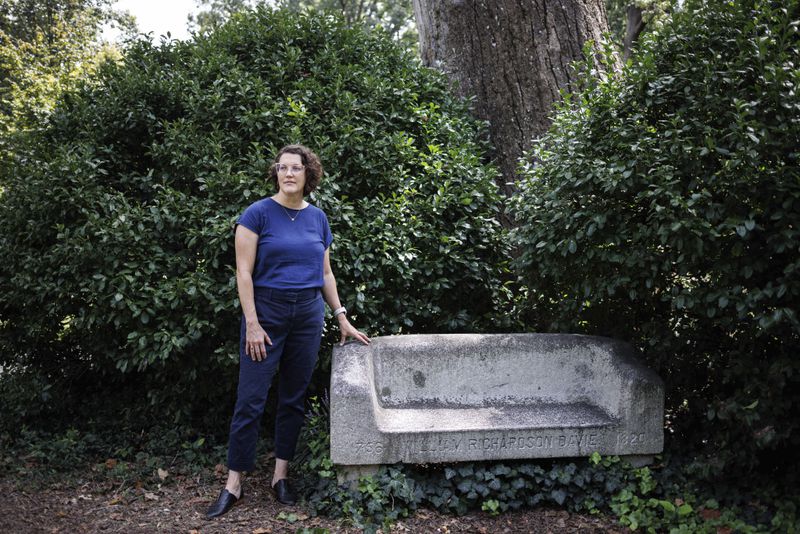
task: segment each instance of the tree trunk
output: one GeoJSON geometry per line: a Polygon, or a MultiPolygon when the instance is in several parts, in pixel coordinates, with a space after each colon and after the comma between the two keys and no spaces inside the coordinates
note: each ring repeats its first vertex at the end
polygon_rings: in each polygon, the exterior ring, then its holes
{"type": "Polygon", "coordinates": [[[626,10],[626,16],[627,20],[626,27],[626,33],[623,44],[624,53],[622,58],[626,60],[631,56],[633,46],[636,42],[644,29],[645,25],[642,16],[642,9],[634,5],[629,5],[626,10]]]}
{"type": "Polygon", "coordinates": [[[603,0],[412,0],[420,39],[420,51],[424,64],[445,72],[463,97],[475,97],[474,112],[478,118],[489,121],[495,160],[502,174],[498,181],[505,194],[511,194],[514,188],[505,184],[513,182],[518,159],[549,126],[552,104],[560,98],[559,89],[574,89],[575,76],[570,67],[571,62],[582,58],[582,47],[587,40],[598,42],[608,26],[603,0]]]}

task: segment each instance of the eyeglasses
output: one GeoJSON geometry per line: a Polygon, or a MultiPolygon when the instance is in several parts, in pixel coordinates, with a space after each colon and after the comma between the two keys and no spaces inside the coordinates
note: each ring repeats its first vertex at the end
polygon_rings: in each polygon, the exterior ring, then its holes
{"type": "Polygon", "coordinates": [[[279,174],[287,174],[291,170],[293,174],[298,174],[305,169],[305,165],[292,165],[290,166],[282,164],[278,164],[276,167],[279,174]]]}

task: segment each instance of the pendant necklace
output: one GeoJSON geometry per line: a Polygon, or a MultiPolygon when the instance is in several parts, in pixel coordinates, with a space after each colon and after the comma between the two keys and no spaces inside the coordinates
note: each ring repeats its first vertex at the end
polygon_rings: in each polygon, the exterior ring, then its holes
{"type": "Polygon", "coordinates": [[[299,215],[302,211],[302,209],[297,210],[293,210],[293,211],[297,211],[297,214],[296,212],[293,218],[287,209],[287,208],[282,205],[281,206],[289,218],[291,222],[294,222],[295,220],[299,215]]]}

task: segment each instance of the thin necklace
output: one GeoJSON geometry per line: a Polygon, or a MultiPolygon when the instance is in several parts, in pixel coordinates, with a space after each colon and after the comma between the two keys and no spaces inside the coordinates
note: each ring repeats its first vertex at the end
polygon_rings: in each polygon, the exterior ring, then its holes
{"type": "Polygon", "coordinates": [[[287,209],[283,205],[279,204],[292,222],[296,221],[295,220],[303,210],[302,209],[296,210],[297,212],[294,217],[292,217],[287,209]]]}

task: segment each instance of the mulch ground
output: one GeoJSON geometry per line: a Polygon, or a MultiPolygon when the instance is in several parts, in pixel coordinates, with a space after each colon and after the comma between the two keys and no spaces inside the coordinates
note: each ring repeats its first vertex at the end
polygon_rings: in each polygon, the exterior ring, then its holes
{"type": "MultiPolygon", "coordinates": [[[[148,487],[137,484],[85,481],[71,477],[68,482],[53,483],[35,490],[25,486],[19,479],[0,479],[0,533],[86,533],[95,532],[124,533],[178,532],[187,533],[237,533],[260,534],[294,532],[303,528],[322,528],[334,533],[355,533],[361,531],[340,520],[310,516],[302,506],[288,507],[278,504],[267,489],[272,473],[261,471],[245,479],[245,498],[223,517],[210,521],[204,519],[205,511],[223,486],[224,474],[217,471],[216,479],[181,477],[148,487]]],[[[390,528],[393,533],[614,533],[627,532],[613,518],[573,514],[562,510],[542,508],[505,513],[495,517],[479,512],[457,517],[430,510],[418,510],[414,516],[399,521],[390,528]]]]}

